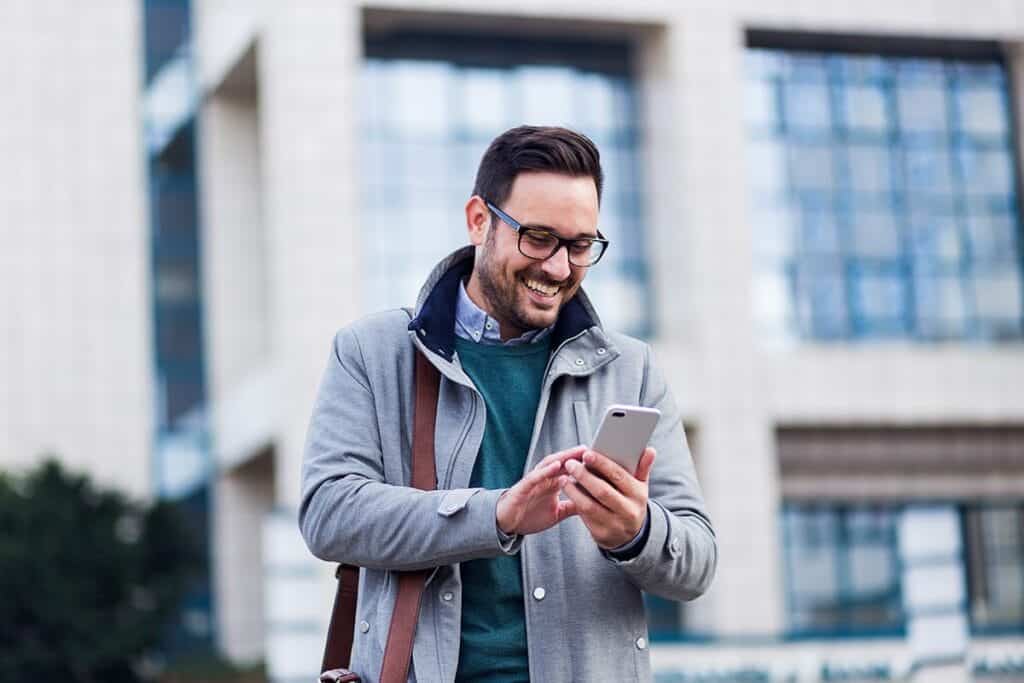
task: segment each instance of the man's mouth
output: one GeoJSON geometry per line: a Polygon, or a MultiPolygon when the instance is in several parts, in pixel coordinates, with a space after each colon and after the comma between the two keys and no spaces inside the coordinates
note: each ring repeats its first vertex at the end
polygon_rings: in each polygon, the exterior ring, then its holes
{"type": "Polygon", "coordinates": [[[534,279],[524,278],[523,281],[526,287],[533,292],[545,297],[553,297],[560,291],[561,287],[554,285],[543,283],[534,279]]]}

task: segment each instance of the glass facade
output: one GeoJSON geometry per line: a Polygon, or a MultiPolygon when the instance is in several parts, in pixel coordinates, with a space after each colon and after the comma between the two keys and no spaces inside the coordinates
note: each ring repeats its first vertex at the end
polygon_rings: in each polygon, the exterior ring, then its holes
{"type": "Polygon", "coordinates": [[[847,507],[830,505],[808,506],[788,504],[784,507],[782,516],[789,633],[794,636],[847,634],[852,635],[899,634],[904,627],[900,588],[896,514],[892,509],[866,506],[847,507]]]}
{"type": "Polygon", "coordinates": [[[366,305],[369,310],[412,304],[430,268],[444,255],[467,242],[463,208],[472,191],[477,165],[490,140],[517,124],[568,125],[590,136],[600,148],[606,178],[599,228],[613,243],[602,261],[587,274],[584,285],[607,326],[645,336],[650,327],[641,207],[641,182],[638,175],[639,134],[628,47],[621,44],[538,43],[507,38],[423,36],[407,35],[391,40],[368,40],[362,87],[363,222],[366,305]]]}
{"type": "Polygon", "coordinates": [[[971,626],[978,632],[1009,631],[1024,632],[1024,504],[983,507],[970,507],[964,510],[964,526],[966,537],[971,626]]]}
{"type": "Polygon", "coordinates": [[[926,341],[954,339],[998,340],[1020,339],[1024,330],[1021,236],[1007,74],[1000,61],[872,56],[748,48],[747,106],[753,240],[757,267],[754,300],[764,333],[776,339],[831,340],[905,338],[926,341]]]}
{"type": "MultiPolygon", "coordinates": [[[[203,350],[199,209],[196,148],[195,97],[190,54],[190,3],[186,0],[144,0],[144,14],[146,89],[143,95],[149,188],[150,249],[156,401],[153,483],[157,495],[176,500],[200,546],[209,548],[210,483],[208,479],[210,451],[206,417],[205,360],[203,350]]],[[[174,653],[206,649],[213,644],[213,608],[208,557],[204,557],[204,566],[195,568],[199,577],[186,597],[177,626],[167,635],[167,648],[174,653]]]]}

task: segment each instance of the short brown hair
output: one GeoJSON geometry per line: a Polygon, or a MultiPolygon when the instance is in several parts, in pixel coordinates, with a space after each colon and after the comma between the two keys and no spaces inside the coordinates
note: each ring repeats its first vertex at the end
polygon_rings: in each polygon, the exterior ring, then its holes
{"type": "Polygon", "coordinates": [[[603,172],[601,168],[599,151],[593,141],[581,133],[562,127],[519,126],[503,133],[494,139],[482,157],[476,176],[473,193],[499,206],[508,198],[514,179],[523,171],[547,171],[576,177],[589,176],[594,180],[599,203],[603,188],[603,172]]]}

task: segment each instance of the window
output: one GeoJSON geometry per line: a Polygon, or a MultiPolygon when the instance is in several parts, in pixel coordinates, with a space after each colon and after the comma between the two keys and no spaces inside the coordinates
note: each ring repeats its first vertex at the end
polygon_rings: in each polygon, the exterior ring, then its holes
{"type": "Polygon", "coordinates": [[[747,107],[753,239],[758,267],[753,298],[765,333],[777,339],[838,340],[880,338],[1018,340],[1024,331],[1020,229],[1006,68],[999,60],[894,57],[752,48],[748,50],[747,107]]]}
{"type": "Polygon", "coordinates": [[[367,42],[362,86],[364,261],[367,305],[370,310],[412,304],[432,265],[452,250],[467,243],[463,206],[471,193],[478,163],[489,142],[502,131],[520,124],[568,125],[590,136],[600,148],[606,178],[599,227],[613,243],[605,258],[587,274],[584,286],[607,325],[634,334],[647,335],[650,326],[638,172],[639,139],[632,81],[628,72],[630,53],[625,43],[539,42],[504,37],[402,35],[367,42]]]}
{"type": "Polygon", "coordinates": [[[971,507],[964,510],[966,541],[968,564],[967,570],[968,576],[971,625],[978,631],[1024,630],[1024,505],[1005,506],[971,507]]]}
{"type": "Polygon", "coordinates": [[[794,635],[898,633],[903,627],[896,535],[896,512],[888,508],[790,505],[785,505],[782,517],[788,603],[788,629],[794,635]]]}

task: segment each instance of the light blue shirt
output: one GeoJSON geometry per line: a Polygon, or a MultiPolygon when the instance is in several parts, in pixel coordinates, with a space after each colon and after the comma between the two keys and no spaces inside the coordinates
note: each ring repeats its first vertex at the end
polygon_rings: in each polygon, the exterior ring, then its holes
{"type": "MultiPolygon", "coordinates": [[[[510,346],[532,343],[543,340],[551,331],[554,326],[526,331],[518,337],[505,341],[501,340],[499,323],[474,303],[466,291],[464,282],[460,282],[456,307],[455,333],[460,338],[484,344],[500,344],[510,346]]],[[[649,523],[649,516],[646,517],[639,533],[630,541],[623,545],[607,551],[613,555],[617,555],[627,553],[636,546],[644,535],[649,523]]],[[[516,539],[516,535],[508,535],[497,529],[503,544],[507,547],[516,539]]]]}
{"type": "Polygon", "coordinates": [[[479,343],[490,344],[500,344],[512,346],[541,341],[550,333],[553,326],[540,329],[528,330],[518,337],[505,341],[501,340],[499,323],[476,305],[469,296],[464,283],[460,282],[456,307],[456,321],[455,332],[458,337],[479,343]]]}

